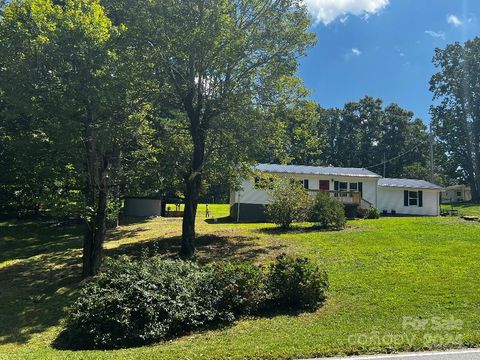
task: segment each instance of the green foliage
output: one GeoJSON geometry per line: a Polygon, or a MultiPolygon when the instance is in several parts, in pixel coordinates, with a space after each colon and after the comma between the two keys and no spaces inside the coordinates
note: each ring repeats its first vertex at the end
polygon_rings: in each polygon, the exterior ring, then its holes
{"type": "MultiPolygon", "coordinates": [[[[248,263],[241,264],[223,263],[211,264],[211,280],[210,285],[213,292],[216,291],[221,294],[216,303],[216,309],[228,319],[235,319],[242,315],[251,314],[256,314],[265,307],[268,296],[266,285],[267,274],[264,268],[248,263]]],[[[206,295],[209,290],[205,290],[206,295]]]]}
{"type": "MultiPolygon", "coordinates": [[[[164,106],[174,114],[173,128],[178,127],[172,133],[181,141],[171,142],[168,135],[161,139],[174,148],[164,160],[173,165],[165,169],[165,173],[173,174],[184,182],[182,188],[187,202],[183,229],[182,256],[193,256],[195,219],[193,212],[205,183],[218,184],[222,181],[234,179],[241,165],[254,162],[264,147],[264,138],[272,134],[270,124],[265,117],[266,109],[277,101],[280,81],[295,76],[298,57],[305,54],[307,48],[315,42],[315,35],[309,31],[310,19],[306,7],[296,0],[269,2],[258,0],[202,0],[191,3],[173,0],[155,1],[120,1],[106,1],[107,8],[127,25],[126,36],[136,40],[134,47],[139,50],[146,81],[149,85],[146,89],[155,107],[164,106]]],[[[156,116],[157,129],[165,129],[163,118],[156,116]]]]}
{"type": "Polygon", "coordinates": [[[316,223],[323,228],[328,229],[339,229],[344,228],[346,222],[345,211],[344,207],[342,203],[336,199],[325,193],[319,192],[316,196],[314,200],[313,204],[310,210],[310,221],[316,223]]]}
{"type": "Polygon", "coordinates": [[[82,347],[90,347],[111,348],[137,345],[165,339],[192,329],[201,327],[212,321],[217,315],[210,302],[215,295],[211,293],[200,294],[201,283],[211,283],[209,273],[190,262],[154,260],[132,261],[127,258],[122,258],[118,260],[109,262],[99,276],[87,283],[71,310],[67,323],[68,334],[76,345],[82,347]]]}
{"type": "Polygon", "coordinates": [[[480,65],[480,38],[477,37],[462,44],[457,42],[449,45],[444,49],[436,49],[433,62],[438,71],[430,80],[430,89],[438,103],[431,108],[432,118],[432,127],[440,145],[441,151],[445,156],[446,169],[451,178],[456,180],[455,182],[467,182],[471,188],[473,201],[480,201],[480,151],[479,143],[480,135],[480,109],[478,105],[480,101],[479,83],[480,65]]]}
{"type": "Polygon", "coordinates": [[[305,221],[308,216],[309,209],[311,205],[311,200],[303,185],[294,180],[286,178],[278,178],[268,182],[266,190],[271,197],[267,205],[267,213],[270,220],[274,223],[285,229],[290,227],[293,222],[298,222],[305,221]]]}
{"type": "Polygon", "coordinates": [[[407,173],[419,178],[425,178],[426,174],[424,169],[428,169],[429,137],[426,127],[420,119],[415,119],[412,112],[402,108],[396,104],[384,106],[381,99],[367,96],[357,101],[347,103],[340,109],[335,108],[325,109],[305,99],[305,95],[299,91],[295,100],[281,99],[271,110],[272,123],[276,126],[275,135],[276,141],[269,142],[268,149],[261,158],[262,163],[290,163],[306,165],[326,165],[350,167],[373,167],[371,171],[382,172],[382,159],[387,158],[386,177],[399,177],[407,173]],[[415,173],[411,170],[415,164],[415,173]]]}
{"type": "Polygon", "coordinates": [[[306,260],[280,256],[267,273],[264,268],[249,264],[214,264],[201,267],[192,262],[165,260],[156,258],[133,261],[126,256],[106,263],[102,272],[83,287],[78,298],[70,310],[66,325],[67,329],[63,336],[70,346],[82,348],[117,348],[139,345],[167,339],[184,334],[190,331],[233,322],[242,315],[257,314],[269,305],[292,309],[313,309],[319,306],[325,297],[325,291],[328,285],[326,274],[306,260]]]}
{"type": "Polygon", "coordinates": [[[364,219],[379,219],[380,217],[380,213],[377,208],[373,207],[369,207],[365,212],[364,217],[364,219]]]}
{"type": "Polygon", "coordinates": [[[307,258],[296,258],[282,254],[276,258],[276,261],[271,265],[268,280],[268,286],[272,303],[281,308],[292,309],[305,309],[314,310],[325,300],[328,287],[328,277],[326,272],[307,258]]]}

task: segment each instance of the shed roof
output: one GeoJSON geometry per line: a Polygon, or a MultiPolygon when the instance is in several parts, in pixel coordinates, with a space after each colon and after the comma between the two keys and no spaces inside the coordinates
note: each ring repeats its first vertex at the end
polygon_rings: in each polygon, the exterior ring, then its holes
{"type": "Polygon", "coordinates": [[[385,178],[381,178],[378,183],[378,186],[384,187],[407,188],[420,189],[443,190],[442,187],[424,180],[408,179],[385,178]]]}
{"type": "Polygon", "coordinates": [[[302,174],[322,175],[337,176],[363,177],[374,178],[380,178],[381,176],[373,172],[363,168],[355,168],[333,167],[315,166],[293,165],[267,164],[257,164],[254,168],[259,171],[273,173],[302,174]]]}
{"type": "Polygon", "coordinates": [[[466,185],[461,184],[459,185],[455,185],[449,186],[445,189],[447,190],[451,190],[460,189],[470,190],[470,187],[466,185]]]}

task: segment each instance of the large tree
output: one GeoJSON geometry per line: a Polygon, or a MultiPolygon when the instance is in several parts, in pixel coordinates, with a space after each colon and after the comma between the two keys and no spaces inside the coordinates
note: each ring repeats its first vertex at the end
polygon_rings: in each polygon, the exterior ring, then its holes
{"type": "Polygon", "coordinates": [[[314,35],[308,32],[310,17],[300,0],[195,0],[191,1],[157,0],[147,1],[125,2],[123,7],[119,2],[112,2],[110,7],[116,18],[123,19],[131,36],[137,39],[136,46],[143,51],[143,58],[157,89],[157,102],[180,110],[177,115],[179,130],[187,133],[186,143],[178,143],[180,155],[173,149],[171,155],[182,174],[185,208],[182,229],[181,255],[186,258],[193,257],[195,250],[195,221],[198,199],[205,177],[227,177],[235,171],[234,164],[240,165],[251,160],[250,156],[261,142],[268,124],[260,121],[266,113],[265,108],[275,102],[278,93],[279,81],[294,74],[297,68],[297,59],[314,40],[314,35]]]}
{"type": "Polygon", "coordinates": [[[62,159],[68,158],[68,164],[81,184],[85,205],[82,212],[86,224],[83,251],[83,275],[88,276],[96,274],[101,264],[103,244],[105,237],[110,178],[120,157],[123,140],[134,128],[128,126],[128,110],[127,92],[128,68],[118,50],[120,29],[113,26],[98,0],[68,0],[60,2],[49,0],[15,0],[6,5],[0,25],[1,75],[1,86],[9,112],[26,119],[36,119],[36,129],[62,159]]]}
{"type": "Polygon", "coordinates": [[[430,89],[439,103],[431,107],[433,130],[443,148],[451,168],[459,181],[468,183],[472,191],[472,201],[480,202],[480,39],[478,37],[463,44],[458,43],[450,44],[444,49],[436,49],[433,62],[440,72],[433,75],[430,81],[430,89]]]}

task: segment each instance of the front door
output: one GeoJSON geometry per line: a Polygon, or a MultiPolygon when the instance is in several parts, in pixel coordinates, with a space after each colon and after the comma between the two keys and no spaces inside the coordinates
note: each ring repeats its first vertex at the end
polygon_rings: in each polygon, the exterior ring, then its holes
{"type": "Polygon", "coordinates": [[[330,187],[329,182],[329,180],[319,180],[319,190],[322,191],[328,191],[330,190],[329,185],[330,187]]]}

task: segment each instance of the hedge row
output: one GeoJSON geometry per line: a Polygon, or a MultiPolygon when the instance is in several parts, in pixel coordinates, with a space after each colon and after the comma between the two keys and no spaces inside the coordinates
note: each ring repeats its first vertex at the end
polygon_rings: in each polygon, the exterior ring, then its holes
{"type": "Polygon", "coordinates": [[[71,308],[67,319],[65,335],[70,347],[83,348],[117,348],[141,345],[172,338],[192,331],[231,323],[242,316],[282,310],[314,310],[324,301],[328,283],[326,272],[306,258],[297,258],[281,255],[268,267],[262,267],[251,264],[213,264],[203,267],[191,262],[158,259],[154,258],[135,261],[127,257],[122,257],[116,260],[109,260],[100,275],[84,285],[77,300],[71,308]]]}

